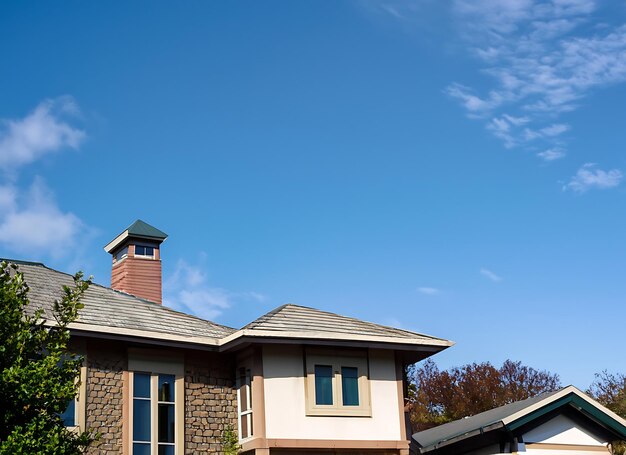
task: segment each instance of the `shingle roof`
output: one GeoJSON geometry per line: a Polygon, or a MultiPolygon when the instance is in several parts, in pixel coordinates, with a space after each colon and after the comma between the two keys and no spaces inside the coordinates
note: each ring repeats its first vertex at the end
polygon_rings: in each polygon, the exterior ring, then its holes
{"type": "MultiPolygon", "coordinates": [[[[108,328],[128,329],[189,337],[191,342],[198,338],[211,338],[218,339],[232,333],[234,329],[207,321],[137,297],[96,284],[92,284],[85,293],[82,300],[84,307],[79,313],[78,323],[102,327],[103,333],[108,328]]],[[[71,275],[51,269],[40,263],[35,263],[7,260],[18,265],[18,270],[22,272],[30,289],[29,296],[31,304],[27,309],[32,312],[36,308],[43,308],[46,319],[52,320],[52,305],[55,299],[62,298],[62,285],[73,286],[73,279],[71,275]]]]}
{"type": "Polygon", "coordinates": [[[379,337],[389,337],[410,340],[421,340],[425,342],[448,342],[442,339],[401,329],[386,326],[311,308],[292,304],[286,304],[262,316],[244,327],[243,330],[276,331],[278,336],[281,332],[299,332],[330,333],[379,337]]]}

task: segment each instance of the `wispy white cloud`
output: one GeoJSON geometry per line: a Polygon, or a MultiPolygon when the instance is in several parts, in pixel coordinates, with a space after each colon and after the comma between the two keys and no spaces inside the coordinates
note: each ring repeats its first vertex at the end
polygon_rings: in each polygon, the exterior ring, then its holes
{"type": "Polygon", "coordinates": [[[488,269],[484,268],[480,268],[480,273],[485,277],[494,282],[499,282],[503,280],[503,278],[492,271],[488,269]]]}
{"type": "Polygon", "coordinates": [[[436,295],[440,293],[440,290],[436,288],[430,287],[420,287],[416,290],[421,293],[427,295],[436,295]]]}
{"type": "Polygon", "coordinates": [[[547,162],[554,161],[563,158],[566,154],[565,150],[558,147],[554,147],[545,150],[541,152],[537,153],[537,156],[547,162]]]}
{"type": "Polygon", "coordinates": [[[613,169],[606,171],[596,168],[596,164],[592,163],[587,163],[582,166],[566,185],[562,186],[564,191],[569,190],[580,193],[583,193],[591,189],[606,189],[615,187],[619,185],[623,178],[623,174],[621,170],[617,169],[613,169]]]}
{"type": "Polygon", "coordinates": [[[13,170],[32,162],[47,154],[57,152],[65,148],[72,148],[77,149],[86,137],[86,133],[82,130],[71,125],[65,118],[77,115],[79,111],[76,102],[70,97],[63,97],[53,100],[46,100],[41,103],[26,117],[18,119],[6,119],[0,122],[0,169],[13,170]]]}
{"type": "Polygon", "coordinates": [[[77,216],[70,212],[64,212],[59,209],[53,194],[45,184],[41,178],[37,178],[28,190],[22,193],[16,187],[9,185],[0,188],[0,242],[4,247],[16,252],[36,255],[49,254],[59,257],[77,249],[72,246],[80,243],[80,237],[85,231],[85,225],[77,216]]]}
{"type": "MultiPolygon", "coordinates": [[[[570,137],[563,137],[571,129],[569,124],[557,121],[563,114],[581,108],[585,98],[598,88],[626,82],[626,24],[591,27],[600,3],[595,0],[454,0],[450,2],[426,3],[407,0],[380,0],[384,4],[393,6],[395,11],[403,11],[404,21],[412,14],[425,16],[424,7],[437,8],[439,22],[455,23],[456,37],[477,60],[479,73],[487,76],[482,85],[471,86],[461,79],[454,80],[444,89],[445,93],[459,102],[470,118],[483,121],[488,131],[503,142],[506,148],[519,147],[536,152],[537,148],[553,151],[536,155],[546,161],[564,157],[570,137]],[[415,3],[423,5],[419,10],[407,6],[415,3]],[[447,5],[447,15],[441,16],[442,5],[447,5]],[[520,123],[513,119],[524,119],[520,123]]],[[[395,16],[388,12],[390,19],[395,16]]]]}
{"type": "Polygon", "coordinates": [[[549,148],[558,147],[564,151],[563,139],[557,138],[570,129],[569,125],[561,123],[544,124],[562,113],[576,109],[593,88],[626,81],[626,26],[604,29],[576,36],[577,28],[588,22],[596,7],[595,1],[583,0],[514,0],[503,2],[492,0],[456,0],[453,4],[453,13],[458,18],[463,38],[485,64],[483,71],[492,77],[492,83],[483,97],[478,91],[455,82],[449,86],[447,92],[460,101],[471,117],[488,118],[487,129],[504,142],[505,147],[526,146],[528,141],[541,140],[549,148]],[[520,129],[510,123],[502,124],[496,112],[502,109],[518,112],[535,127],[520,129]],[[509,126],[504,132],[502,126],[509,126]],[[470,94],[472,102],[468,104],[470,94]]]}
{"type": "Polygon", "coordinates": [[[218,287],[212,286],[208,281],[206,273],[200,265],[193,265],[183,260],[179,260],[173,273],[164,280],[163,289],[165,305],[180,311],[193,314],[204,319],[213,320],[229,308],[238,300],[251,300],[261,302],[266,300],[265,296],[256,292],[234,292],[218,287]]]}
{"type": "Polygon", "coordinates": [[[48,255],[58,258],[71,256],[75,258],[81,254],[81,246],[94,232],[73,213],[62,210],[56,201],[54,194],[41,177],[36,177],[29,186],[18,185],[18,169],[33,162],[45,155],[69,148],[78,148],[86,136],[84,131],[71,125],[67,119],[79,113],[78,106],[71,97],[64,97],[53,100],[42,101],[31,113],[20,119],[0,119],[0,170],[5,172],[0,176],[4,183],[0,183],[0,245],[9,252],[28,255],[34,259],[42,259],[48,255]]]}

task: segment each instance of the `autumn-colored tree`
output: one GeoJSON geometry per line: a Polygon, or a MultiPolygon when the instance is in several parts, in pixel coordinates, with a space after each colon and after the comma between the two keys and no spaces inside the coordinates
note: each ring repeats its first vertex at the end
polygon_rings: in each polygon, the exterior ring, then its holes
{"type": "MultiPolygon", "coordinates": [[[[612,374],[605,370],[601,373],[597,374],[594,381],[590,387],[586,392],[603,405],[625,419],[626,417],[626,374],[612,374]]],[[[622,441],[615,441],[612,445],[614,455],[622,455],[626,454],[626,442],[622,441]]]]}
{"type": "Polygon", "coordinates": [[[410,418],[413,431],[419,431],[481,412],[516,401],[561,388],[558,375],[532,368],[510,360],[505,361],[499,369],[488,362],[469,364],[441,371],[430,358],[418,368],[414,367],[409,368],[408,376],[414,383],[409,389],[409,400],[410,418]]]}

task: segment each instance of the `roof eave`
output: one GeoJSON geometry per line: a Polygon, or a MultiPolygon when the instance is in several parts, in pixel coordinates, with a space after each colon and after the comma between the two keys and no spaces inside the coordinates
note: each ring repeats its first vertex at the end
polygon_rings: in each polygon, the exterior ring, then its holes
{"type": "Polygon", "coordinates": [[[452,341],[440,339],[416,340],[418,339],[402,338],[323,332],[316,332],[276,331],[252,329],[242,329],[221,339],[219,343],[221,350],[228,350],[245,343],[253,342],[268,343],[292,343],[296,342],[304,344],[335,344],[360,346],[369,345],[378,345],[382,348],[405,350],[429,351],[435,353],[454,345],[452,341]]]}
{"type": "MultiPolygon", "coordinates": [[[[96,325],[77,322],[72,322],[68,326],[72,334],[111,339],[141,340],[155,344],[164,344],[191,345],[209,347],[213,350],[217,350],[219,338],[181,335],[145,330],[96,325]]],[[[46,325],[53,326],[58,325],[53,321],[47,321],[46,325]]]]}

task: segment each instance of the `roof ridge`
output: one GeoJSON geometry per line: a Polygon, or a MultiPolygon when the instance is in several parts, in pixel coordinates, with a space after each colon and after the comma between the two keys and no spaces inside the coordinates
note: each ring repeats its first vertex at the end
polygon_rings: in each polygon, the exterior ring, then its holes
{"type": "MultiPolygon", "coordinates": [[[[288,303],[279,308],[280,309],[285,307],[290,306],[312,310],[318,312],[340,317],[354,321],[372,326],[381,327],[395,331],[401,332],[413,335],[418,335],[427,338],[437,340],[442,340],[444,339],[425,334],[408,330],[390,326],[349,316],[347,316],[332,312],[311,307],[290,303],[288,303]]],[[[267,313],[268,316],[271,313],[267,313]]]]}
{"type": "Polygon", "coordinates": [[[4,261],[9,263],[13,263],[17,265],[27,265],[42,266],[48,268],[42,262],[30,261],[14,259],[6,258],[0,258],[0,262],[4,261]]]}

